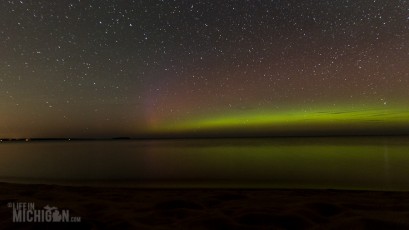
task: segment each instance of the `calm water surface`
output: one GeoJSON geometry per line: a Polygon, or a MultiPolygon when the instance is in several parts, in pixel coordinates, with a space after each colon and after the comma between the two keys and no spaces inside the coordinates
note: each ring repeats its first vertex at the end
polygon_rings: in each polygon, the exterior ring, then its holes
{"type": "Polygon", "coordinates": [[[310,138],[234,139],[171,140],[125,141],[32,142],[0,143],[0,180],[4,181],[57,183],[114,184],[126,183],[133,186],[148,187],[217,187],[262,188],[317,188],[395,190],[409,190],[409,137],[374,137],[366,138],[310,138]]]}

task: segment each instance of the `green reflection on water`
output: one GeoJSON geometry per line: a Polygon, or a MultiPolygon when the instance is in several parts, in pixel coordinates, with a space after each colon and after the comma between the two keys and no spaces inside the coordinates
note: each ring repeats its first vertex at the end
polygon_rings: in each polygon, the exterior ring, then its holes
{"type": "Polygon", "coordinates": [[[114,183],[126,180],[134,186],[145,187],[224,187],[247,188],[317,188],[395,190],[409,190],[409,137],[377,137],[363,138],[350,138],[317,138],[225,139],[177,140],[121,141],[69,142],[9,143],[0,145],[0,162],[4,165],[0,169],[0,178],[24,178],[28,180],[35,179],[60,181],[65,180],[110,182],[114,183]]]}
{"type": "Polygon", "coordinates": [[[163,178],[172,179],[191,179],[192,185],[197,180],[204,181],[210,184],[213,182],[239,184],[244,187],[305,187],[365,189],[409,189],[409,171],[406,166],[409,161],[409,146],[406,138],[384,138],[374,137],[372,138],[287,138],[265,139],[241,139],[219,140],[199,140],[188,143],[182,140],[178,143],[165,141],[160,144],[156,143],[155,148],[149,148],[149,152],[153,159],[155,170],[160,171],[163,178]]]}

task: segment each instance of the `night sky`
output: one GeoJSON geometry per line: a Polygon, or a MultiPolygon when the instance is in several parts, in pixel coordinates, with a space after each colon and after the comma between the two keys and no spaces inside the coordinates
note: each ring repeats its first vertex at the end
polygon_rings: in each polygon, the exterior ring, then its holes
{"type": "Polygon", "coordinates": [[[409,0],[376,0],[366,1],[316,0],[290,1],[278,0],[216,1],[212,0],[112,1],[93,1],[5,0],[0,2],[0,137],[102,137],[215,136],[373,134],[409,134],[409,0]]]}

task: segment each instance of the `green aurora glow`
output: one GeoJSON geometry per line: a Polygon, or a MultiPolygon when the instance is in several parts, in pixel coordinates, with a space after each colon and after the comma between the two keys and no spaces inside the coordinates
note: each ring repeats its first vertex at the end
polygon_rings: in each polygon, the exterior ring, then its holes
{"type": "Polygon", "coordinates": [[[409,109],[405,108],[393,108],[371,107],[356,109],[345,107],[335,107],[330,109],[317,109],[298,111],[297,110],[279,111],[265,110],[240,112],[236,114],[223,114],[211,116],[201,116],[176,122],[167,122],[152,129],[153,133],[161,135],[175,134],[184,135],[192,135],[196,134],[200,136],[228,135],[233,136],[242,136],[246,134],[253,135],[281,135],[285,136],[290,135],[313,135],[324,134],[328,135],[381,134],[409,134],[409,109]]]}
{"type": "Polygon", "coordinates": [[[330,1],[326,0],[280,1],[261,0],[257,1],[106,1],[102,4],[85,1],[9,1],[0,2],[0,116],[0,138],[29,138],[196,137],[323,135],[388,135],[409,134],[409,1],[330,1]]]}

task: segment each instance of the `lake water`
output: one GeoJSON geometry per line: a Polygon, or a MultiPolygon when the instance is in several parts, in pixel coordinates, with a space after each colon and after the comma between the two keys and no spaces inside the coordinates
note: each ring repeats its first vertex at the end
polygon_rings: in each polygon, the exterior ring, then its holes
{"type": "Polygon", "coordinates": [[[353,137],[348,138],[292,138],[218,139],[172,140],[77,141],[33,142],[9,142],[0,144],[0,181],[37,183],[55,183],[127,185],[141,187],[212,187],[235,188],[319,188],[342,189],[399,190],[409,190],[409,137],[404,137],[353,137]]]}

